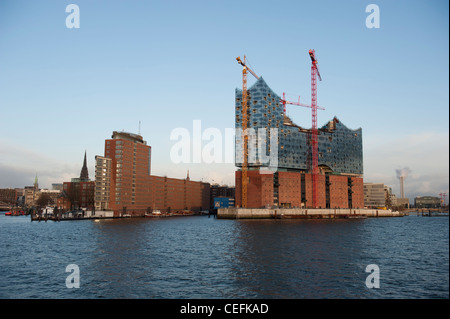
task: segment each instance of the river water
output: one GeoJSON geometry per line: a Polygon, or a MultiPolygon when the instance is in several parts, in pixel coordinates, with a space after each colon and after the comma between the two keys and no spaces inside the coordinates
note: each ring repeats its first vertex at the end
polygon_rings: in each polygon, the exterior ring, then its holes
{"type": "Polygon", "coordinates": [[[0,299],[81,298],[186,299],[209,298],[274,298],[278,299],[321,298],[379,298],[386,299],[449,298],[449,217],[426,217],[413,215],[399,218],[373,218],[358,220],[223,220],[201,216],[129,219],[93,221],[31,222],[28,216],[6,216],[0,213],[0,299]],[[365,268],[373,263],[379,267],[379,288],[367,288],[365,279],[371,275],[365,268]],[[67,288],[66,279],[75,274],[65,267],[75,264],[79,268],[79,288],[67,288]]]}

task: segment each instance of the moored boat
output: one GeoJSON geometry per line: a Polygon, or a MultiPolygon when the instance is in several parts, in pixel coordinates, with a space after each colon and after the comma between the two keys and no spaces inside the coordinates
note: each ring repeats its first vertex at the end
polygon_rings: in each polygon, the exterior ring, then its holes
{"type": "Polygon", "coordinates": [[[24,211],[20,210],[12,210],[7,212],[6,211],[5,216],[18,216],[25,215],[24,211]]]}

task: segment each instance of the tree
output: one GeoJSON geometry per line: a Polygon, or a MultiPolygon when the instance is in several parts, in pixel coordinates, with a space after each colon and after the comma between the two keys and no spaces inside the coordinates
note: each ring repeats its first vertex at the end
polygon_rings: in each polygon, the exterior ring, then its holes
{"type": "Polygon", "coordinates": [[[48,193],[41,193],[36,203],[38,209],[42,209],[49,205],[51,205],[53,204],[53,200],[52,199],[48,193]]]}

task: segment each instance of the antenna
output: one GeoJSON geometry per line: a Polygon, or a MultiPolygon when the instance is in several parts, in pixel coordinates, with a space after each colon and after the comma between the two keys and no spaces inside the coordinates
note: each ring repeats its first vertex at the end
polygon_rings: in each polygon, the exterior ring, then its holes
{"type": "Polygon", "coordinates": [[[139,121],[139,126],[138,135],[141,135],[141,121],[139,121]]]}

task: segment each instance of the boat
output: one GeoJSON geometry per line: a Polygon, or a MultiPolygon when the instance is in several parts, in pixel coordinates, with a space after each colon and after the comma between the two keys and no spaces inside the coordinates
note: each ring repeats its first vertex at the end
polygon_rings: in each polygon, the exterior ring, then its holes
{"type": "Polygon", "coordinates": [[[160,210],[155,210],[150,213],[145,213],[145,215],[143,216],[148,217],[155,217],[166,216],[168,215],[163,215],[160,210]]]}
{"type": "Polygon", "coordinates": [[[194,212],[190,210],[183,210],[175,212],[175,215],[180,216],[189,216],[194,215],[194,212]]]}
{"type": "Polygon", "coordinates": [[[25,215],[24,211],[18,210],[12,210],[7,212],[6,211],[5,216],[16,216],[25,215]]]}

